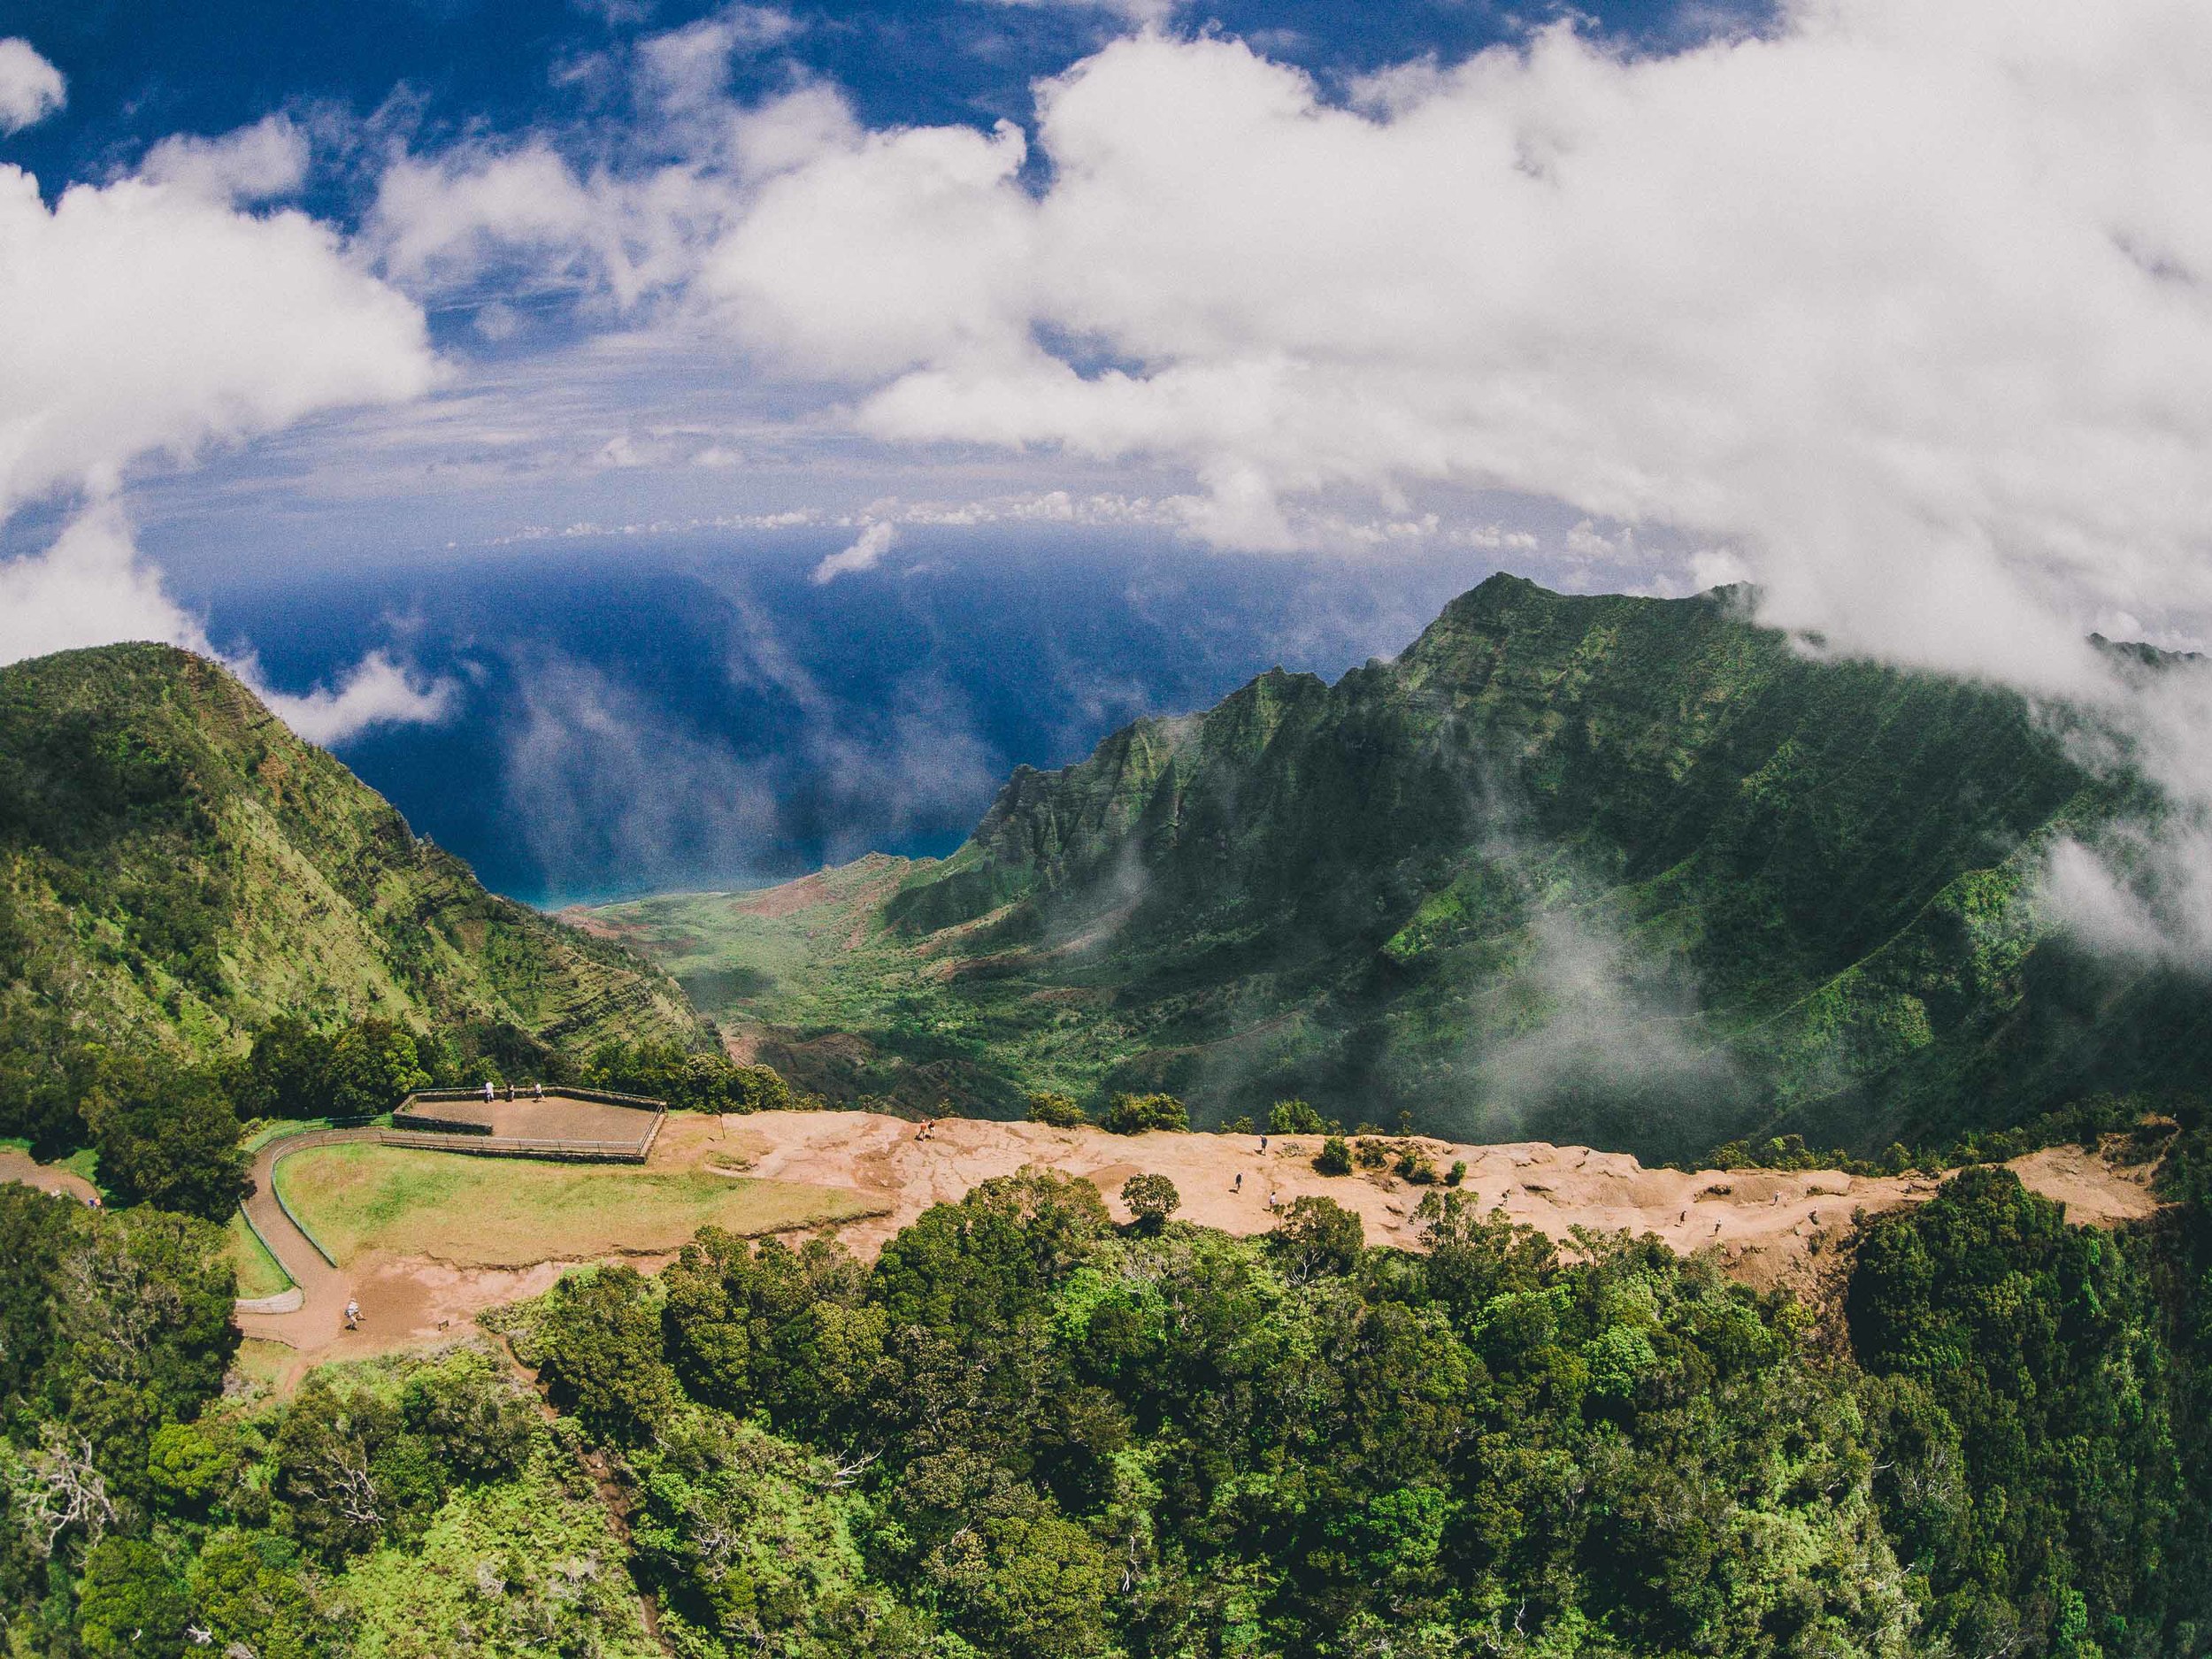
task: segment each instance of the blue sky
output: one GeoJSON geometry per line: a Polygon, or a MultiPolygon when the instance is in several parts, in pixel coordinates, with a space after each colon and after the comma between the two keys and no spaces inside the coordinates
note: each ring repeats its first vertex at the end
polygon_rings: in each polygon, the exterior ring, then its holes
{"type": "Polygon", "coordinates": [[[2212,199],[2200,177],[2212,114],[2189,65],[2212,60],[2212,19],[2185,0],[2124,0],[2091,13],[2055,0],[1510,7],[1479,4],[713,5],[627,0],[177,5],[19,0],[0,9],[0,659],[119,637],[162,637],[227,656],[300,731],[362,757],[403,806],[449,800],[454,757],[499,732],[506,791],[555,690],[511,671],[522,633],[565,659],[595,639],[599,680],[568,675],[582,720],[616,704],[743,788],[812,800],[843,726],[872,754],[933,718],[964,743],[961,787],[841,823],[786,810],[668,832],[680,849],[582,831],[557,856],[449,821],[518,890],[617,887],[844,852],[866,837],[936,846],[983,803],[993,767],[1065,760],[1126,712],[1204,697],[1269,659],[1331,670],[1402,642],[1436,596],[1499,565],[1566,588],[1678,593],[1753,580],[1769,619],[1847,650],[2070,695],[2106,695],[2084,633],[2201,644],[2212,611],[2212,199]],[[936,574],[1030,589],[1039,604],[971,607],[1054,684],[1026,722],[972,645],[929,652],[926,687],[871,679],[885,617],[934,617],[936,574]],[[746,649],[698,645],[703,616],[727,639],[788,623],[816,702],[756,697],[746,649]],[[653,696],[655,638],[688,638],[724,674],[653,696]],[[1165,561],[1210,633],[1160,634],[1143,573],[1165,561]],[[483,608],[518,566],[549,584],[495,649],[483,608]],[[610,606],[649,619],[595,633],[610,606]]]}

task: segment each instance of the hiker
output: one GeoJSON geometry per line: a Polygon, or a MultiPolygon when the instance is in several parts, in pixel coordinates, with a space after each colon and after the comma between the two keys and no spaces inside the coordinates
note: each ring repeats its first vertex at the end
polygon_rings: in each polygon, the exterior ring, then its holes
{"type": "Polygon", "coordinates": [[[1268,1136],[1263,1133],[1259,1138],[1259,1150],[1261,1154],[1264,1155],[1267,1149],[1268,1142],[1268,1136]]]}
{"type": "Polygon", "coordinates": [[[541,1081],[537,1081],[533,1084],[533,1098],[541,1102],[545,1097],[545,1092],[541,1081]]]}
{"type": "Polygon", "coordinates": [[[349,1299],[346,1304],[344,1311],[346,1328],[349,1330],[358,1329],[360,1321],[360,1310],[357,1300],[349,1299]]]}
{"type": "Polygon", "coordinates": [[[1236,1174],[1232,1191],[1240,1193],[1242,1178],[1242,1171],[1239,1171],[1236,1174]]]}
{"type": "Polygon", "coordinates": [[[516,1098],[515,1086],[511,1080],[505,1087],[505,1099],[509,1103],[512,1103],[516,1098]]]}
{"type": "Polygon", "coordinates": [[[488,1078],[484,1082],[482,1087],[482,1098],[486,1103],[492,1103],[495,1098],[495,1090],[494,1083],[488,1078]]]}

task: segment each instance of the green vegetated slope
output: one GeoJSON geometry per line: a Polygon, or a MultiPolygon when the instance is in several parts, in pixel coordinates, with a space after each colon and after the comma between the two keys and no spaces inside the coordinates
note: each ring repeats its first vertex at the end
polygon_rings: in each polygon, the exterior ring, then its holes
{"type": "Polygon", "coordinates": [[[1502,575],[1458,599],[1403,655],[1327,683],[1271,672],[1205,714],[1137,722],[1062,772],[1017,772],[967,844],[948,861],[908,866],[879,859],[762,895],[683,895],[610,908],[597,921],[668,963],[712,1014],[757,1033],[761,1056],[823,1092],[1010,1110],[1026,1088],[1176,1090],[1209,1122],[1300,1094],[1348,1121],[1409,1110],[1424,1125],[1479,1140],[1528,1133],[1680,1155],[1737,1134],[1790,1130],[1865,1148],[2019,1120],[2094,1089],[2156,1087],[2192,1073],[2210,1049],[2200,997],[2149,971],[2105,967],[2049,934],[2032,895],[2050,845],[2144,805],[2139,783],[2093,775],[2070,757],[2066,717],[2002,690],[1816,655],[1749,621],[1730,592],[1679,601],[1563,596],[1502,575]]]}
{"type": "Polygon", "coordinates": [[[280,1013],[322,1022],[380,1015],[420,1030],[474,1031],[495,1048],[503,1037],[574,1052],[614,1037],[703,1044],[709,1035],[672,981],[634,955],[488,893],[461,861],[413,835],[398,812],[331,756],[297,738],[222,668],[169,646],[127,645],[54,655],[0,669],[0,1058],[48,1069],[84,1043],[206,1060],[240,1052],[248,1035],[280,1013]]]}

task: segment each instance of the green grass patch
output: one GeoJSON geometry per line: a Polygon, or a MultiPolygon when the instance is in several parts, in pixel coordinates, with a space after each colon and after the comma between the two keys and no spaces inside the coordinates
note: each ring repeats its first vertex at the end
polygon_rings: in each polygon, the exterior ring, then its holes
{"type": "Polygon", "coordinates": [[[293,1281],[254,1233],[242,1211],[234,1211],[226,1226],[229,1236],[228,1253],[236,1275],[238,1296],[251,1299],[276,1295],[291,1287],[293,1281]]]}
{"type": "Polygon", "coordinates": [[[343,1263],[370,1252],[427,1256],[461,1266],[520,1267],[548,1260],[587,1259],[620,1252],[657,1252],[676,1248],[705,1225],[753,1236],[845,1220],[876,1212],[879,1206],[858,1193],[772,1180],[736,1179],[695,1168],[662,1171],[470,1156],[363,1142],[311,1148],[280,1163],[276,1178],[286,1203],[343,1263]]]}
{"type": "Polygon", "coordinates": [[[55,1163],[52,1167],[66,1171],[92,1184],[105,1198],[109,1191],[98,1178],[99,1155],[96,1149],[88,1147],[76,1149],[55,1163]]]}

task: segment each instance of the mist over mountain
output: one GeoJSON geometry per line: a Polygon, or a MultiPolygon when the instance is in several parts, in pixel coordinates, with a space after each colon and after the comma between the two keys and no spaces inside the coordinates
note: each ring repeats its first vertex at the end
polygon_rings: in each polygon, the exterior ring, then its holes
{"type": "Polygon", "coordinates": [[[727,887],[780,879],[875,849],[931,856],[956,848],[1013,764],[1064,764],[1132,718],[1208,704],[1277,661],[1331,674],[1399,645],[1449,595],[1486,573],[1494,553],[1368,561],[1200,556],[1168,544],[1110,544],[1063,531],[1016,536],[971,530],[907,531],[875,567],[821,584],[809,576],[853,535],[832,529],[745,540],[660,537],[625,544],[533,545],[460,564],[418,562],[284,580],[205,570],[188,585],[215,639],[265,641],[258,659],[272,683],[301,690],[327,683],[367,649],[385,649],[421,681],[451,687],[442,720],[375,726],[334,743],[342,759],[495,890],[541,904],[686,886],[727,887]]]}
{"type": "Polygon", "coordinates": [[[1424,1126],[1479,1140],[1536,1135],[1682,1156],[1739,1134],[1795,1132],[1867,1150],[2012,1123],[2094,1091],[2185,1085],[2212,1043],[2200,998],[2175,968],[2085,949],[2043,899],[2054,851],[2090,843],[2156,794],[2127,767],[2101,762],[2088,716],[2002,689],[1818,655],[1747,618],[1742,596],[1725,590],[1687,601],[1563,596],[1502,574],[1452,603],[1403,654],[1336,680],[1271,671],[1203,714],[1135,721],[1064,771],[1016,770],[968,841],[951,858],[904,870],[879,862],[765,896],[649,902],[602,913],[673,966],[719,1018],[757,1027],[759,1050],[821,1087],[1010,1107],[1025,1087],[1177,1091],[1211,1122],[1302,1094],[1349,1122],[1408,1111],[1424,1126]]]}

